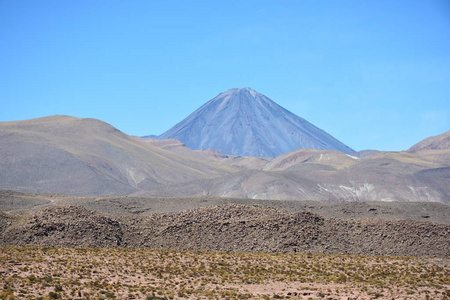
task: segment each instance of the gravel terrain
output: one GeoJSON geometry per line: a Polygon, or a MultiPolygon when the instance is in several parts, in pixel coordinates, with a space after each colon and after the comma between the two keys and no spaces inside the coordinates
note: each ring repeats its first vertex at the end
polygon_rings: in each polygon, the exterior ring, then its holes
{"type": "Polygon", "coordinates": [[[26,215],[13,217],[7,214],[1,214],[0,245],[74,247],[120,247],[247,252],[271,252],[343,254],[450,257],[450,225],[409,220],[355,219],[339,219],[324,217],[307,211],[293,212],[264,206],[231,204],[229,205],[200,208],[174,213],[156,213],[132,216],[99,214],[82,207],[68,206],[54,206],[26,215]]]}
{"type": "Polygon", "coordinates": [[[143,215],[157,213],[179,212],[190,209],[232,204],[257,205],[282,209],[291,212],[307,211],[331,218],[348,219],[373,219],[425,221],[450,225],[450,205],[436,202],[394,202],[372,201],[354,202],[350,201],[332,202],[307,201],[295,200],[269,200],[225,198],[209,196],[191,197],[134,197],[130,196],[122,197],[115,196],[81,197],[63,196],[55,194],[28,194],[9,191],[0,191],[0,210],[13,214],[25,214],[55,205],[65,205],[82,206],[94,211],[102,213],[124,215],[143,215]]]}

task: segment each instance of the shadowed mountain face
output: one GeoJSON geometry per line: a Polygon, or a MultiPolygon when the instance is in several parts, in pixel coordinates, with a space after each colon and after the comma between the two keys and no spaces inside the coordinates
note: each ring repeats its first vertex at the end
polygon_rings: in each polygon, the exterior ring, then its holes
{"type": "Polygon", "coordinates": [[[353,150],[322,130],[278,105],[265,96],[249,88],[235,88],[222,93],[202,106],[178,124],[159,136],[159,139],[178,139],[188,147],[195,150],[212,149],[232,155],[267,157],[274,157],[301,148],[324,150],[336,150],[346,153],[353,153],[353,150]]]}

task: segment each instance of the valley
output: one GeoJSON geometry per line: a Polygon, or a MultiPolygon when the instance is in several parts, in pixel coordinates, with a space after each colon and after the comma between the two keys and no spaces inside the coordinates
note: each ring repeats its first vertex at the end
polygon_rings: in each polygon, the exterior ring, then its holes
{"type": "MultiPolygon", "coordinates": [[[[405,151],[394,152],[367,150],[356,152],[297,116],[289,116],[312,130],[309,143],[319,149],[300,148],[269,155],[251,156],[221,152],[216,149],[188,147],[180,140],[130,136],[102,121],[64,116],[53,116],[23,121],[0,122],[0,290],[0,299],[293,299],[445,299],[449,298],[450,218],[450,132],[423,140],[405,151]]],[[[234,124],[242,129],[251,118],[239,107],[250,94],[267,120],[275,110],[290,115],[264,96],[246,88],[220,95],[207,106],[206,112],[216,108],[220,121],[221,109],[235,111],[238,116],[234,124]]],[[[251,151],[256,135],[252,135],[243,151],[251,151]]],[[[194,125],[204,119],[194,113],[194,125]]],[[[232,143],[225,146],[237,149],[232,143]]]]}

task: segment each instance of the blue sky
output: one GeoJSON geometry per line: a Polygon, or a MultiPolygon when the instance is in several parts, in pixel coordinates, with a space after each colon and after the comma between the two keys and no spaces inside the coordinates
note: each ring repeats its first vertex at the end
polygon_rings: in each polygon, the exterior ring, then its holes
{"type": "Polygon", "coordinates": [[[403,150],[424,138],[450,130],[450,0],[304,1],[142,1],[84,0],[70,1],[0,0],[0,121],[20,120],[59,114],[100,119],[131,135],[161,134],[206,102],[229,88],[250,87],[267,96],[282,106],[328,132],[354,149],[403,150]]]}

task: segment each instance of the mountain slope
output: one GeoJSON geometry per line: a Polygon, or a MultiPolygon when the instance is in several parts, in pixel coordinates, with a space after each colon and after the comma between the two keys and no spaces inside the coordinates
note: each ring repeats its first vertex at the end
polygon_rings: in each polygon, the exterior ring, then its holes
{"type": "Polygon", "coordinates": [[[338,151],[330,150],[320,150],[300,149],[279,156],[271,160],[263,169],[266,171],[280,171],[292,169],[301,169],[305,170],[305,166],[309,169],[313,168],[313,166],[320,166],[329,170],[340,169],[347,167],[356,163],[358,158],[338,151]]]}
{"type": "Polygon", "coordinates": [[[195,150],[208,149],[213,149],[226,154],[235,155],[267,157],[274,157],[293,150],[304,148],[323,150],[336,150],[346,153],[350,153],[354,151],[324,131],[283,108],[265,96],[249,88],[236,88],[222,93],[202,106],[182,121],[158,137],[160,139],[178,139],[188,147],[195,150]]]}
{"type": "MultiPolygon", "coordinates": [[[[369,157],[359,158],[336,151],[328,151],[301,149],[284,154],[268,161],[263,165],[256,163],[252,169],[250,163],[238,173],[205,180],[196,180],[168,186],[159,186],[148,190],[134,193],[140,196],[195,196],[208,195],[221,197],[278,200],[350,201],[402,201],[439,202],[450,203],[450,150],[421,151],[417,153],[401,152],[380,152],[369,157]]],[[[232,157],[217,161],[228,165],[232,157]]]]}
{"type": "Polygon", "coordinates": [[[413,152],[415,152],[425,150],[446,150],[450,149],[450,131],[445,132],[445,133],[427,138],[412,146],[408,151],[413,152]]]}
{"type": "MultiPolygon", "coordinates": [[[[298,149],[272,159],[244,156],[233,156],[210,150],[191,150],[176,140],[163,140],[145,139],[129,136],[101,121],[93,119],[81,119],[64,116],[56,116],[31,120],[12,122],[0,122],[0,188],[32,193],[58,193],[66,195],[126,195],[179,197],[208,195],[222,197],[276,200],[361,201],[367,200],[441,202],[450,203],[450,150],[423,150],[416,152],[380,152],[361,158],[331,150],[298,149]]],[[[49,205],[56,200],[46,197],[36,203],[41,206],[49,205]]]]}
{"type": "Polygon", "coordinates": [[[190,180],[215,177],[234,172],[232,168],[185,157],[148,144],[138,138],[129,136],[106,123],[93,119],[81,119],[65,116],[55,116],[43,118],[12,122],[0,122],[0,148],[1,152],[0,169],[0,189],[11,189],[28,192],[57,193],[72,195],[97,195],[102,194],[123,195],[165,184],[177,183],[190,180]]]}

